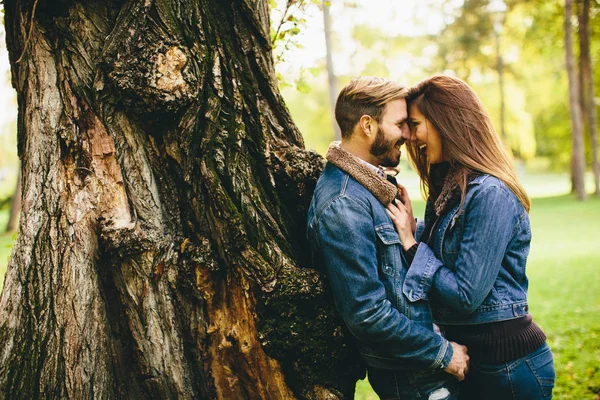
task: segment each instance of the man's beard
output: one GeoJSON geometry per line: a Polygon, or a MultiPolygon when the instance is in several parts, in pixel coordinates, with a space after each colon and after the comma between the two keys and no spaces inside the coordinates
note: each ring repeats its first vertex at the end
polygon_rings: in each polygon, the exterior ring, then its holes
{"type": "Polygon", "coordinates": [[[380,166],[385,167],[395,167],[399,164],[400,156],[395,156],[396,147],[404,141],[402,140],[385,140],[386,135],[382,128],[379,128],[375,140],[370,148],[370,154],[377,159],[380,166]]]}

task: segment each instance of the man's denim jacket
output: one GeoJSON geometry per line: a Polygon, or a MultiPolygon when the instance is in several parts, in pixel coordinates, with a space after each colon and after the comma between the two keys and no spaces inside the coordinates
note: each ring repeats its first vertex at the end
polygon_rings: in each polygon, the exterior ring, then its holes
{"type": "Polygon", "coordinates": [[[454,352],[448,341],[433,331],[432,316],[428,302],[422,300],[408,301],[404,282],[407,270],[398,235],[384,205],[366,188],[346,172],[328,162],[317,184],[308,213],[307,234],[312,246],[316,262],[321,262],[325,266],[337,308],[350,331],[356,337],[359,350],[368,366],[401,370],[435,368],[446,369],[454,352]]]}
{"type": "Polygon", "coordinates": [[[525,269],[531,238],[530,222],[527,212],[512,191],[501,181],[489,175],[480,175],[468,185],[462,212],[456,207],[441,217],[432,234],[431,248],[426,243],[428,238],[419,238],[425,224],[418,220],[416,238],[421,241],[404,282],[410,302],[430,299],[436,323],[461,325],[485,323],[517,318],[528,314],[527,294],[528,282],[525,269]]]}

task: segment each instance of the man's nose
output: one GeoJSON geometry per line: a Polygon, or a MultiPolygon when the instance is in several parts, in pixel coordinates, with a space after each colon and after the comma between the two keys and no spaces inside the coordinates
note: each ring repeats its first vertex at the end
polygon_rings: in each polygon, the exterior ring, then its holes
{"type": "Polygon", "coordinates": [[[413,141],[417,138],[413,135],[412,136],[412,131],[408,125],[409,124],[407,124],[402,127],[402,138],[409,141],[413,141]]]}

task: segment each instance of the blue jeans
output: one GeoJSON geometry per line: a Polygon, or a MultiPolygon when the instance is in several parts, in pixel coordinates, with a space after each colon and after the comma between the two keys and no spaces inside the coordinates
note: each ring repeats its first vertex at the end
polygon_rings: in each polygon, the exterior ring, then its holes
{"type": "Polygon", "coordinates": [[[546,342],[536,350],[529,354],[516,360],[500,364],[490,364],[478,363],[472,360],[469,368],[469,372],[465,380],[460,383],[460,400],[477,400],[481,399],[492,400],[532,400],[551,399],[555,380],[555,372],[552,353],[546,342]]]}
{"type": "Polygon", "coordinates": [[[373,390],[377,393],[381,400],[416,400],[420,399],[431,400],[456,400],[458,391],[458,381],[452,376],[440,370],[408,371],[400,371],[386,370],[368,367],[368,378],[373,390]]]}

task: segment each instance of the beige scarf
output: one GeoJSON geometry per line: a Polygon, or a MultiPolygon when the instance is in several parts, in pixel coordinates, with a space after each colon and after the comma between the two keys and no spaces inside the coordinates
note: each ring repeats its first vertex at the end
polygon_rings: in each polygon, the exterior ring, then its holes
{"type": "Polygon", "coordinates": [[[326,156],[326,160],[347,173],[367,189],[382,203],[386,206],[391,203],[398,193],[398,188],[393,184],[389,182],[384,178],[380,176],[361,162],[358,158],[340,147],[340,141],[332,142],[329,147],[326,156]]]}

